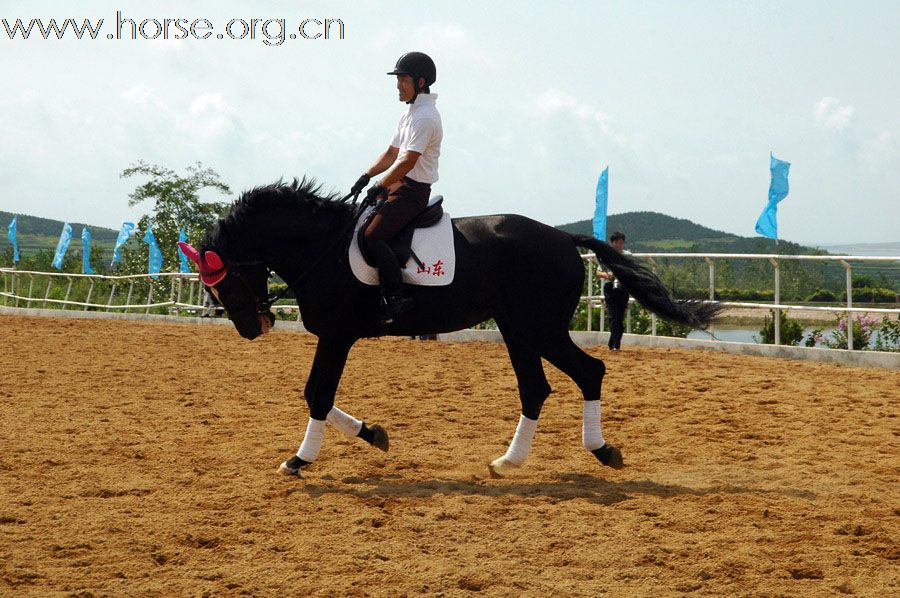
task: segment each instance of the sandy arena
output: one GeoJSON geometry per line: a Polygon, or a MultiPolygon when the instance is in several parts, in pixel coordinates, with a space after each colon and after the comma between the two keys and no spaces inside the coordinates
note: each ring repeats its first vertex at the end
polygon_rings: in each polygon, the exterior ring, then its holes
{"type": "Polygon", "coordinates": [[[550,366],[546,370],[555,391],[546,404],[530,459],[517,476],[491,480],[486,464],[505,451],[519,416],[516,381],[502,344],[456,344],[390,339],[362,341],[353,349],[336,404],[369,423],[382,423],[390,433],[391,451],[386,454],[329,429],[319,460],[300,480],[275,475],[276,466],[298,448],[308,415],[301,393],[313,354],[314,336],[279,332],[253,342],[243,341],[232,327],[1,316],[0,335],[0,595],[218,595],[327,596],[500,595],[504,596],[741,595],[900,595],[900,372],[686,350],[631,348],[610,356],[603,347],[589,350],[608,364],[603,397],[604,434],[622,449],[627,467],[619,472],[603,467],[581,447],[581,400],[574,383],[550,366]]]}

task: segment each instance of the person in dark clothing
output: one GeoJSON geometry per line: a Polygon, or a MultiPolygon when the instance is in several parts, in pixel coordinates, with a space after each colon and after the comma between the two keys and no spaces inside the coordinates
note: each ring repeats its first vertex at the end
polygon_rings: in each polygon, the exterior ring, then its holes
{"type": "MultiPolygon", "coordinates": [[[[606,272],[598,269],[597,276],[602,279],[607,280],[603,287],[606,304],[609,311],[610,327],[610,335],[608,345],[609,349],[617,351],[620,349],[621,339],[624,332],[624,320],[628,305],[630,296],[628,292],[614,276],[611,272],[606,272]]],[[[610,237],[610,244],[620,253],[624,251],[625,236],[622,232],[616,231],[610,237]]]]}

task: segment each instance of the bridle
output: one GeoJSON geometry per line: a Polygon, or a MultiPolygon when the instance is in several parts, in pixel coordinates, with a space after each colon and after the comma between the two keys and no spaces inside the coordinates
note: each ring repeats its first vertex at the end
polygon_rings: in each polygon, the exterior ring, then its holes
{"type": "MultiPolygon", "coordinates": [[[[373,199],[367,197],[359,204],[345,229],[317,259],[283,289],[264,298],[254,293],[250,285],[240,272],[242,268],[253,266],[263,266],[267,272],[266,276],[271,275],[272,271],[262,260],[238,261],[224,261],[223,266],[217,269],[208,271],[200,271],[201,276],[213,276],[226,272],[236,281],[244,296],[244,306],[233,312],[234,317],[247,313],[251,308],[257,316],[267,316],[272,322],[274,317],[271,313],[271,308],[274,303],[283,298],[287,291],[300,283],[319,266],[322,262],[337,246],[349,244],[356,223],[366,207],[375,203],[373,199]]],[[[352,197],[351,205],[356,206],[361,191],[347,195],[339,201],[344,204],[352,197]]]]}

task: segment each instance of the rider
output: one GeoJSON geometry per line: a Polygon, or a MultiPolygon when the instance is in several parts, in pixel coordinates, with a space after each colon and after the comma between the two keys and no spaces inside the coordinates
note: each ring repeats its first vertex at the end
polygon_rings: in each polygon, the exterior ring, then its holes
{"type": "Polygon", "coordinates": [[[353,186],[351,192],[358,193],[367,186],[373,176],[385,173],[367,193],[367,198],[375,200],[386,194],[386,200],[365,231],[364,239],[379,271],[384,303],[383,323],[389,323],[411,308],[414,301],[403,293],[401,267],[387,242],[427,206],[432,184],[438,180],[438,162],[442,137],[441,119],[435,105],[437,94],[430,93],[430,87],[436,81],[436,66],[429,56],[420,52],[407,52],[399,58],[393,70],[387,74],[396,76],[399,100],[409,105],[401,115],[395,134],[389,146],[363,174],[353,186]]]}

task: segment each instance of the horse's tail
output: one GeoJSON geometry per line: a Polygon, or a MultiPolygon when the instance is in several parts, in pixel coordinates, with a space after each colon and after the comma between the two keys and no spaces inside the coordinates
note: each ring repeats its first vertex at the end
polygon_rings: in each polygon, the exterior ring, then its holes
{"type": "Polygon", "coordinates": [[[613,272],[615,276],[636,300],[659,316],[680,323],[703,329],[707,328],[722,309],[719,304],[702,301],[674,299],[657,275],[649,268],[633,257],[618,252],[609,244],[585,235],[572,235],[576,245],[593,250],[599,261],[613,272]]]}

